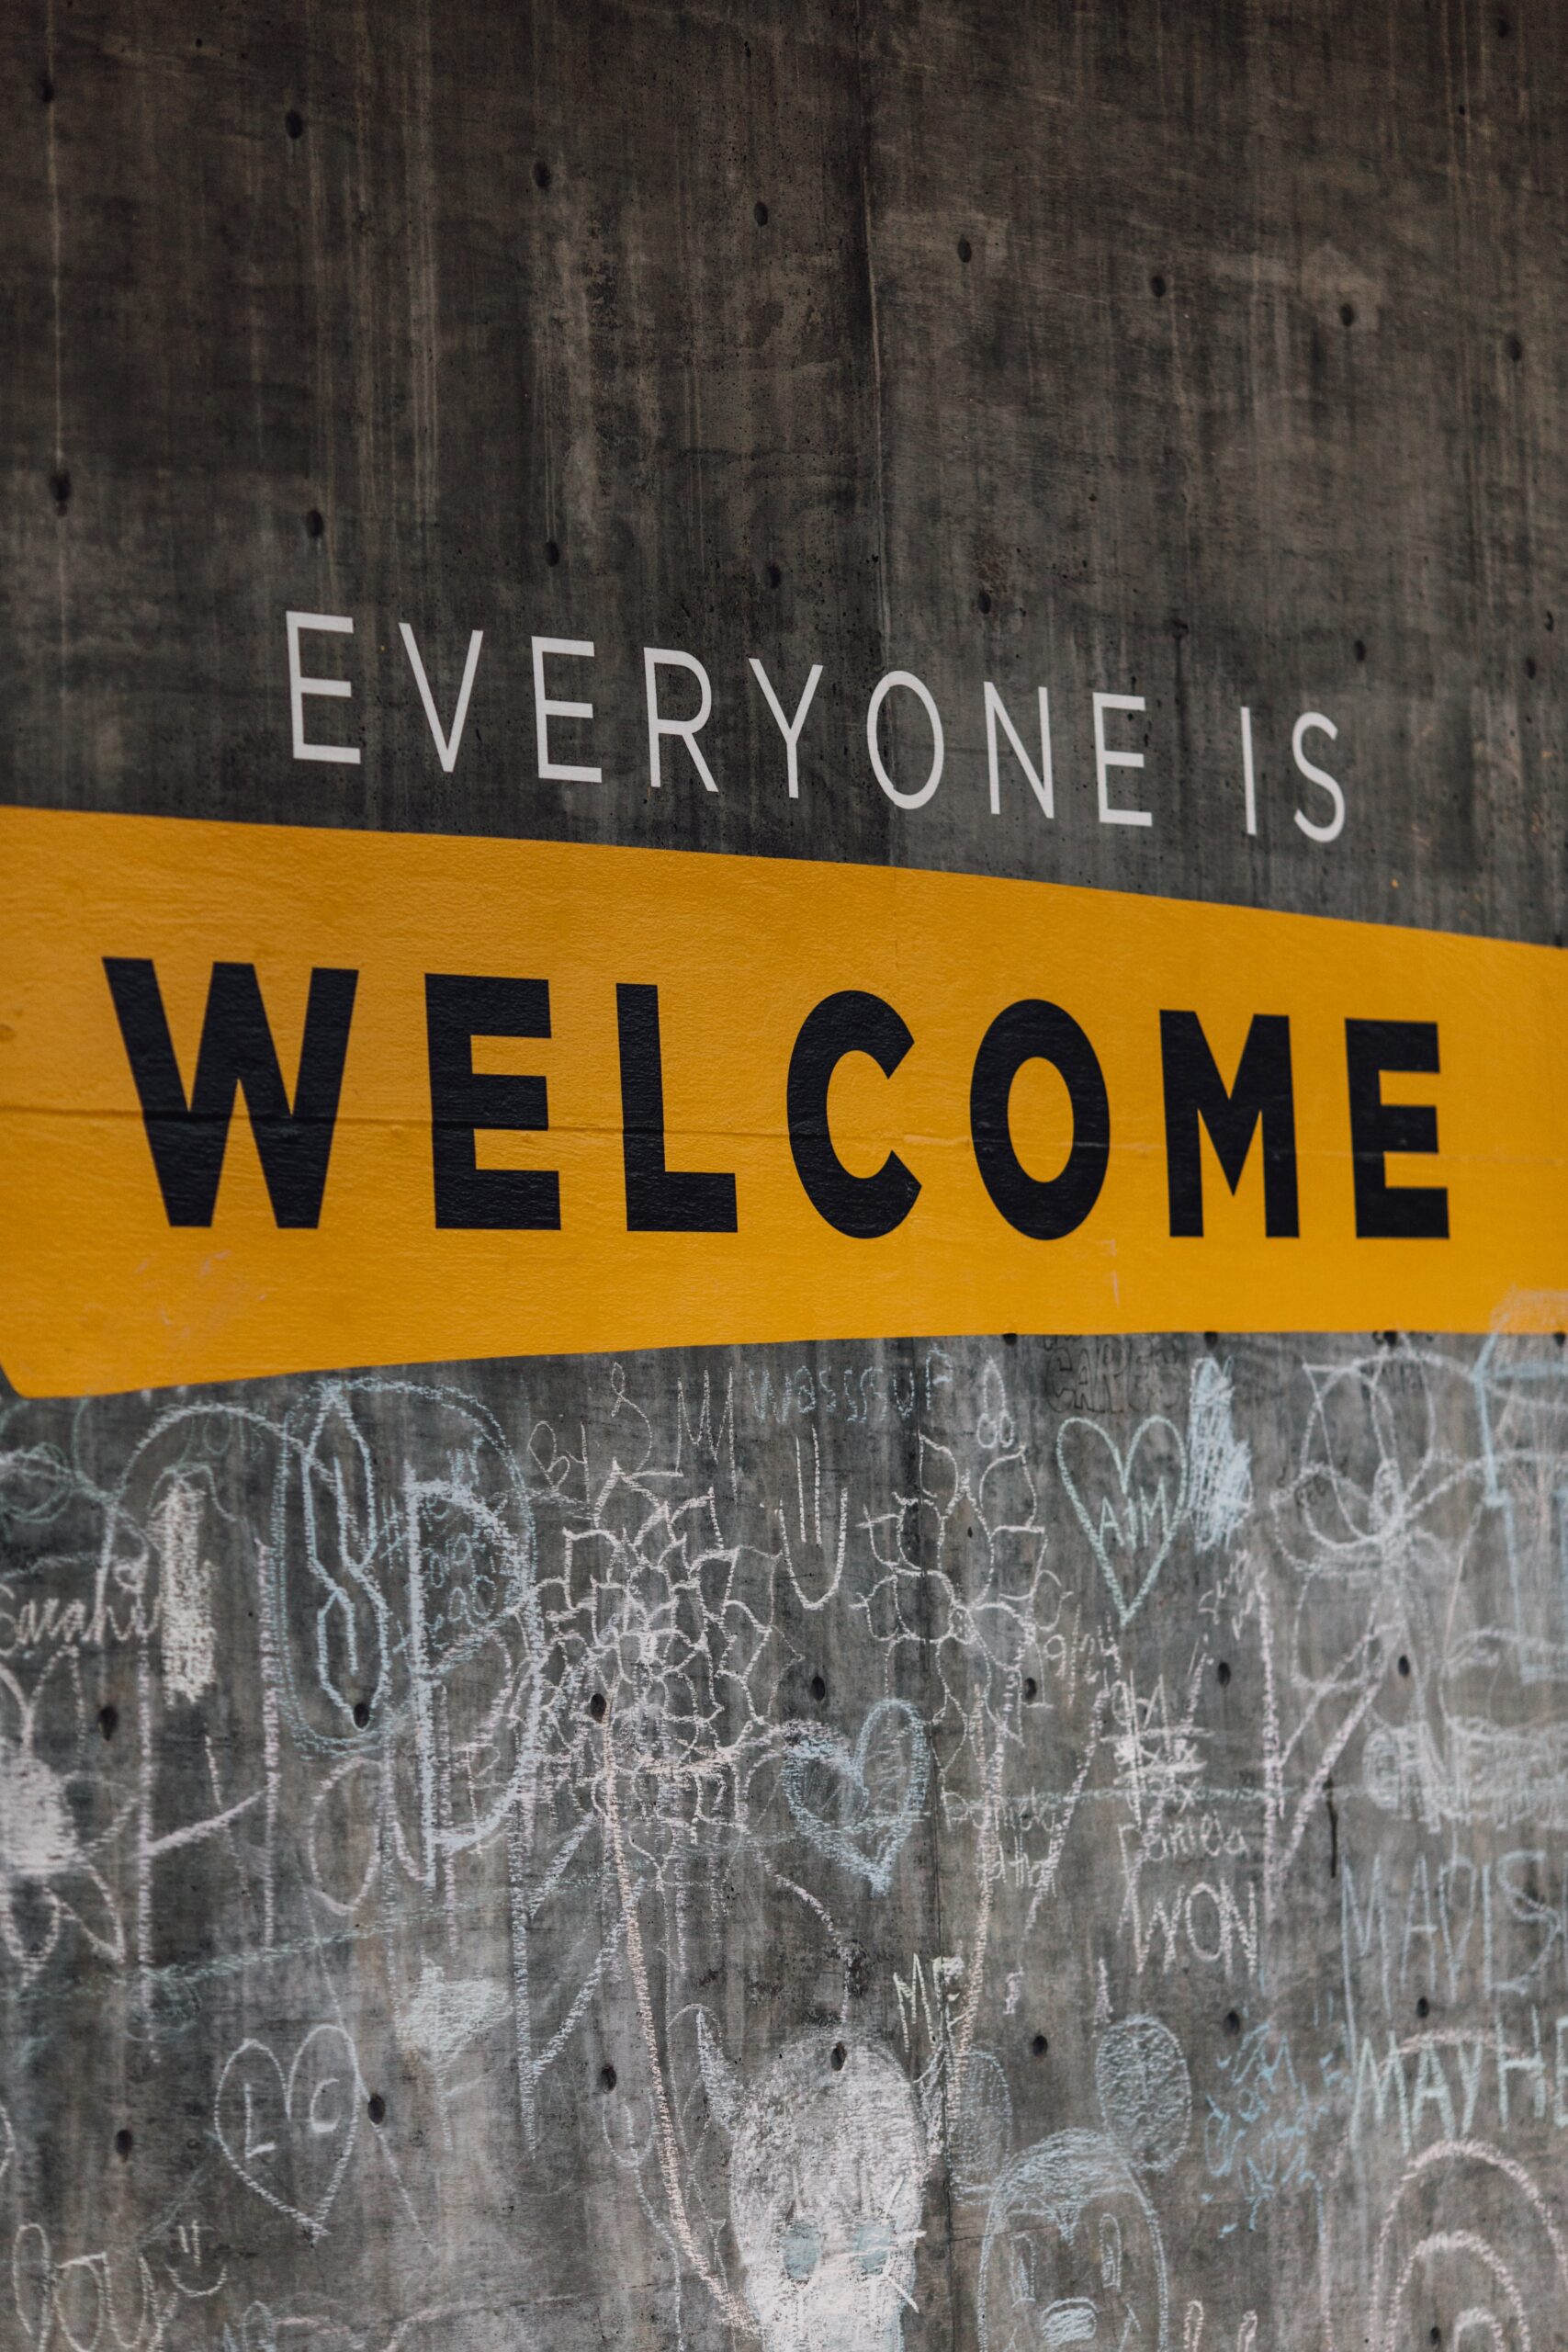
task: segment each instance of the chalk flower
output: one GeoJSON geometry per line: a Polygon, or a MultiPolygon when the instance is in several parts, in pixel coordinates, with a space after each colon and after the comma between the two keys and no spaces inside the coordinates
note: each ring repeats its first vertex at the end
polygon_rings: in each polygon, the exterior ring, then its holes
{"type": "Polygon", "coordinates": [[[0,1946],[27,1979],[39,1973],[71,1928],[101,1957],[118,1963],[125,1956],[124,1935],[116,1899],[96,1859],[118,1834],[124,1814],[96,1837],[87,1831],[101,1775],[88,1769],[88,1725],[75,1660],[69,1651],[58,1650],[28,1694],[9,1669],[0,1665],[0,1946]]]}

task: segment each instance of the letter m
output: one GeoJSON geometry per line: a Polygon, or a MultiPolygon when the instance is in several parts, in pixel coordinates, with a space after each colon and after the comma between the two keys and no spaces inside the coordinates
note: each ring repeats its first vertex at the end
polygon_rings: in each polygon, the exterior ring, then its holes
{"type": "Polygon", "coordinates": [[[191,1093],[187,1102],[152,960],[105,957],[104,963],[168,1220],[172,1227],[211,1226],[236,1093],[243,1092],[276,1222],[280,1228],[317,1227],[335,1125],[357,979],[356,971],[318,967],[311,972],[298,1078],[292,1105],[288,1098],[254,964],[221,962],[213,964],[191,1093]]]}
{"type": "Polygon", "coordinates": [[[1228,1187],[1235,1193],[1257,1130],[1261,1124],[1266,1235],[1269,1238],[1295,1237],[1299,1232],[1297,1167],[1289,1017],[1259,1014],[1253,1018],[1232,1086],[1226,1089],[1196,1013],[1188,1010],[1160,1012],[1170,1233],[1174,1237],[1201,1237],[1204,1232],[1200,1124],[1206,1129],[1228,1187]]]}

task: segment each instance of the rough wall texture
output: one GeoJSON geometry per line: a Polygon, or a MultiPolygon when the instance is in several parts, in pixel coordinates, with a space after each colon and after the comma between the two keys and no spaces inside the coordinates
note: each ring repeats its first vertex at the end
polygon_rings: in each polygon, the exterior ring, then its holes
{"type": "MultiPolygon", "coordinates": [[[[38,2352],[376,2352],[761,2341],[770,2352],[1528,2346],[1568,2341],[1568,1363],[1550,1340],[997,1339],[457,1367],[79,1404],[6,1404],[0,1455],[0,2342],[38,2352]]],[[[1567,344],[1557,282],[1568,232],[1568,17],[1544,6],[186,6],[53,3],[6,10],[1,425],[6,797],[49,805],[623,842],[996,871],[1557,942],[1567,900],[1556,666],[1567,344]],[[351,768],[291,760],[284,609],[353,615],[351,768]],[[864,696],[895,666],[928,680],[949,730],[942,790],[905,813],[867,773],[864,696]],[[536,781],[529,638],[593,640],[597,786],[536,781]],[[714,679],[710,766],[649,789],[641,647],[689,648],[714,679]],[[980,689],[988,676],[1022,709],[1050,684],[1055,819],[1017,780],[990,812],[980,689]],[[1146,698],[1146,829],[1097,821],[1089,712],[1097,688],[1146,698]],[[1349,820],[1328,848],[1301,832],[1290,731],[1304,709],[1332,715],[1349,820]],[[486,631],[459,762],[442,770],[397,628],[411,623],[446,713],[472,628],[486,631]],[[751,654],[786,680],[825,665],[792,800],[751,654]],[[1257,729],[1258,832],[1240,825],[1237,710],[1257,729]]]]}

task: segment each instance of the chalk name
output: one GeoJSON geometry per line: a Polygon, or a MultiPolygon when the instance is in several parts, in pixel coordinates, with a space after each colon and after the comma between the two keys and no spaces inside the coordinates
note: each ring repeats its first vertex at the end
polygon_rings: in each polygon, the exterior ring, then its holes
{"type": "MultiPolygon", "coordinates": [[[[113,956],[103,962],[169,1225],[211,1226],[236,1098],[243,1094],[276,1227],[310,1229],[320,1223],[360,976],[349,968],[312,969],[296,1085],[289,1099],[254,964],[213,964],[191,1090],[187,1098],[153,961],[113,956]]],[[[1007,1005],[977,1038],[968,1073],[969,1147],[992,1206],[1015,1231],[1037,1241],[1059,1240],[1081,1227],[1098,1202],[1110,1161],[1113,1113],[1102,1066],[1086,1029],[1058,1004],[1032,997],[1007,1005]],[[1043,1179],[1026,1168],[1011,1131],[1013,1080],[1032,1061],[1057,1071],[1070,1102],[1071,1141],[1059,1173],[1043,1179]]],[[[549,1126],[547,1077],[475,1071],[475,1038],[544,1040],[552,1036],[549,982],[542,978],[432,973],[424,977],[434,1225],[440,1230],[556,1231],[569,1210],[556,1170],[479,1166],[476,1138],[488,1133],[544,1134],[549,1126]]],[[[1228,1085],[1193,1010],[1161,1010],[1157,1028],[1170,1236],[1203,1236],[1203,1134],[1233,1194],[1256,1142],[1260,1151],[1265,1233],[1269,1240],[1300,1235],[1295,1106],[1289,1018],[1257,1013],[1228,1085]]],[[[844,989],[825,996],[804,1019],[781,1071],[781,1104],[797,1180],[816,1214],[841,1236],[873,1241],[903,1225],[922,1191],[919,1172],[891,1148],[874,1173],[854,1173],[838,1153],[828,1115],[830,1081],[846,1057],[867,1056],[890,1081],[917,1041],[893,1002],[868,990],[844,989]]],[[[1383,1101],[1384,1074],[1439,1072],[1435,1022],[1346,1019],[1343,1048],[1350,1140],[1349,1200],[1357,1238],[1448,1238],[1448,1189],[1388,1181],[1387,1157],[1437,1153],[1436,1106],[1383,1101]]],[[[622,983],[614,988],[626,1229],[636,1233],[736,1233],[741,1209],[733,1171],[671,1168],[667,1155],[660,997],[656,985],[622,983]]]]}
{"type": "MultiPolygon", "coordinates": [[[[881,792],[900,811],[918,811],[933,799],[944,772],[946,736],[942,711],[926,684],[910,671],[884,673],[868,694],[863,729],[869,767],[881,792]],[[888,765],[884,722],[899,704],[911,713],[924,744],[925,774],[897,776],[888,765]]],[[[642,651],[649,786],[660,791],[667,782],[667,763],[684,759],[707,794],[720,790],[700,739],[712,716],[715,696],[707,670],[694,655],[677,648],[644,646],[642,651]]],[[[537,778],[544,783],[596,785],[604,778],[602,763],[561,752],[592,750],[592,702],[562,691],[566,677],[585,681],[597,650],[592,640],[535,635],[531,640],[537,778]]],[[[981,684],[990,812],[1001,814],[1004,761],[1021,774],[1046,820],[1056,817],[1049,691],[1037,687],[1035,713],[1021,726],[992,680],[981,684]],[[1038,758],[1022,729],[1037,729],[1038,758]]],[[[290,610],[286,615],[292,754],[296,761],[357,766],[363,755],[355,744],[319,740],[327,715],[306,710],[308,701],[352,699],[351,680],[306,673],[304,635],[354,636],[353,616],[290,610]]],[[[1143,695],[1095,691],[1090,697],[1098,821],[1106,827],[1149,828],[1155,813],[1121,797],[1136,789],[1131,778],[1145,766],[1145,753],[1114,736],[1147,711],[1143,695]]],[[[1312,842],[1324,846],[1340,838],[1348,808],[1340,783],[1307,753],[1310,736],[1336,740],[1339,729],[1324,713],[1308,709],[1296,718],[1290,739],[1292,767],[1316,794],[1310,809],[1293,808],[1293,824],[1312,842]]],[[[443,721],[415,635],[405,620],[400,634],[443,773],[456,769],[485,635],[472,630],[463,673],[449,719],[443,721]]],[[[748,662],[754,685],[782,740],[786,796],[799,799],[801,740],[824,673],[821,662],[811,662],[792,713],[759,656],[748,662]]],[[[1251,708],[1237,707],[1243,831],[1251,837],[1258,832],[1257,765],[1251,708]]]]}

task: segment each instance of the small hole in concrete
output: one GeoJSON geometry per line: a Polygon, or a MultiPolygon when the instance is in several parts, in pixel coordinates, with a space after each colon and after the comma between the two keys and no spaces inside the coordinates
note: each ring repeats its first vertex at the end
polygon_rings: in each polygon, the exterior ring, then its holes
{"type": "Polygon", "coordinates": [[[284,119],[286,131],[290,141],[298,141],[302,135],[305,126],[302,117],[297,109],[291,108],[287,111],[284,119]]]}
{"type": "Polygon", "coordinates": [[[324,531],[324,519],[320,510],[312,507],[306,514],[305,523],[308,536],[313,539],[321,539],[324,531]]]}
{"type": "Polygon", "coordinates": [[[356,1728],[363,1729],[367,1726],[370,1719],[370,1708],[367,1700],[361,1699],[355,1702],[352,1712],[354,1723],[356,1728]]]}
{"type": "Polygon", "coordinates": [[[753,217],[758,227],[765,227],[769,220],[769,209],[765,202],[759,200],[753,207],[753,217]]]}
{"type": "Polygon", "coordinates": [[[1430,2014],[1430,2003],[1427,1996],[1420,1996],[1416,2005],[1417,2017],[1422,2019],[1426,2019],[1430,2014]]]}
{"type": "Polygon", "coordinates": [[[819,1703],[826,1700],[827,1692],[826,1681],[819,1672],[813,1675],[809,1687],[812,1699],[819,1703]]]}
{"type": "Polygon", "coordinates": [[[972,257],[972,247],[967,238],[960,237],[957,243],[956,251],[961,263],[968,264],[972,257]]]}
{"type": "Polygon", "coordinates": [[[1510,20],[1505,16],[1500,16],[1496,20],[1496,36],[1501,40],[1509,38],[1511,30],[1510,20]]]}
{"type": "Polygon", "coordinates": [[[1434,2324],[1429,2330],[1428,2340],[1429,2344],[1434,2346],[1440,2346],[1442,2339],[1442,2331],[1439,2324],[1434,2324]]]}
{"type": "Polygon", "coordinates": [[[1167,290],[1167,281],[1162,275],[1156,273],[1152,275],[1149,281],[1151,293],[1156,300],[1163,299],[1167,290]]]}
{"type": "Polygon", "coordinates": [[[1226,2034],[1234,2037],[1239,2033],[1241,2021],[1238,2014],[1234,2008],[1226,2012],[1224,2021],[1224,2029],[1226,2034]]]}
{"type": "Polygon", "coordinates": [[[1364,663],[1367,657],[1367,650],[1365,641],[1358,639],[1353,645],[1353,653],[1355,661],[1359,663],[1364,663]]]}
{"type": "Polygon", "coordinates": [[[1218,1334],[1212,1330],[1203,1332],[1203,1340],[1206,1347],[1212,1349],[1217,1345],[1218,1334]]]}
{"type": "Polygon", "coordinates": [[[97,1716],[97,1725],[102,1737],[107,1741],[113,1738],[118,1728],[118,1709],[110,1702],[101,1708],[97,1716]]]}
{"type": "Polygon", "coordinates": [[[62,514],[65,512],[70,503],[72,492],[72,483],[69,472],[60,469],[49,476],[49,488],[57,509],[62,514]]]}
{"type": "Polygon", "coordinates": [[[1232,1670],[1228,1661],[1222,1659],[1217,1663],[1216,1671],[1218,1681],[1222,1688],[1228,1687],[1232,1678],[1232,1670]]]}
{"type": "Polygon", "coordinates": [[[1026,1677],[1022,1687],[1025,1702],[1032,1702],[1038,1698],[1038,1683],[1034,1677],[1026,1677]]]}
{"type": "Polygon", "coordinates": [[[545,544],[545,557],[547,567],[555,567],[560,562],[560,551],[558,544],[555,539],[549,537],[545,544]]]}
{"type": "Polygon", "coordinates": [[[532,175],[535,186],[542,190],[546,189],[551,185],[551,173],[548,165],[542,159],[534,163],[532,175]]]}
{"type": "Polygon", "coordinates": [[[987,592],[980,591],[977,599],[977,608],[983,615],[990,613],[992,606],[992,599],[987,592]]]}
{"type": "Polygon", "coordinates": [[[607,1713],[607,1701],[603,1691],[595,1691],[591,1698],[589,1704],[590,1714],[595,1723],[603,1723],[607,1713]]]}
{"type": "Polygon", "coordinates": [[[1043,2032],[1036,2032],[1032,2038],[1031,2046],[1033,2055],[1040,2056],[1046,2054],[1048,2048],[1048,2038],[1043,2032]]]}
{"type": "Polygon", "coordinates": [[[834,2044],[830,2053],[830,2063],[834,2071],[841,2071],[846,2062],[847,2052],[842,2041],[834,2044]]]}
{"type": "Polygon", "coordinates": [[[1345,302],[1340,305],[1339,315],[1342,323],[1347,329],[1355,324],[1356,313],[1354,308],[1350,303],[1345,302]]]}
{"type": "Polygon", "coordinates": [[[769,587],[776,590],[782,583],[782,571],[776,563],[769,562],[765,568],[765,578],[769,587]]]}
{"type": "Polygon", "coordinates": [[[1537,673],[1537,665],[1533,657],[1526,657],[1524,664],[1525,673],[1528,679],[1534,679],[1537,673]]]}
{"type": "Polygon", "coordinates": [[[615,2067],[607,2062],[601,2069],[599,2080],[603,2090],[607,2093],[615,2090],[618,2077],[615,2067]]]}
{"type": "Polygon", "coordinates": [[[1551,610],[1547,610],[1544,615],[1544,627],[1547,633],[1551,633],[1554,628],[1554,618],[1551,610]]]}
{"type": "Polygon", "coordinates": [[[133,2152],[134,2139],[132,2132],[128,2128],[120,2128],[115,2134],[113,2143],[116,2154],[123,2161],[128,2161],[133,2152]]]}
{"type": "Polygon", "coordinates": [[[1401,1679],[1408,1679],[1411,1672],[1411,1667],[1408,1656],[1402,1653],[1397,1659],[1397,1672],[1401,1679]]]}
{"type": "Polygon", "coordinates": [[[1517,363],[1522,359],[1523,352],[1522,341],[1517,334],[1511,334],[1506,337],[1506,347],[1507,355],[1511,362],[1517,363]]]}
{"type": "Polygon", "coordinates": [[[367,2101],[367,2114],[374,2124],[380,2125],[385,2120],[387,2112],[387,2105],[384,2098],[379,2092],[371,2094],[367,2101]]]}
{"type": "Polygon", "coordinates": [[[55,85],[49,74],[46,72],[39,74],[37,85],[38,95],[41,103],[47,106],[53,102],[55,96],[55,85]]]}
{"type": "Polygon", "coordinates": [[[1557,1330],[1552,1333],[1554,1344],[1559,1348],[1562,1348],[1568,1340],[1568,1334],[1562,1330],[1557,1330]]]}
{"type": "Polygon", "coordinates": [[[1004,1344],[1010,1346],[1016,1346],[1018,1340],[1018,1335],[1016,1331],[1006,1331],[1001,1334],[1004,1344]]]}

